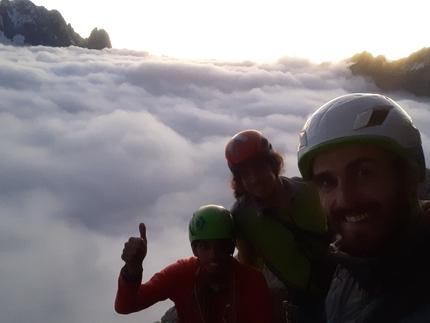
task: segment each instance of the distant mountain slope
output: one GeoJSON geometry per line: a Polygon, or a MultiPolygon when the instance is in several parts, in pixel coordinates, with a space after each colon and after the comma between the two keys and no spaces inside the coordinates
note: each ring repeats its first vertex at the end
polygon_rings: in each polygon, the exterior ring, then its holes
{"type": "Polygon", "coordinates": [[[0,37],[0,42],[11,44],[28,45],[33,46],[40,45],[56,47],[67,47],[72,45],[92,49],[112,48],[109,36],[105,30],[95,28],[91,33],[90,38],[83,38],[73,30],[70,24],[67,24],[60,13],[56,10],[48,11],[44,6],[37,6],[28,0],[0,0],[0,36],[2,32],[5,37],[0,37]]]}
{"type": "MultiPolygon", "coordinates": [[[[30,0],[0,0],[0,43],[35,46],[40,45],[56,47],[67,47],[72,45],[85,48],[94,49],[112,48],[110,38],[105,30],[94,28],[89,38],[83,38],[72,29],[71,24],[67,24],[60,13],[56,10],[48,11],[45,7],[34,5],[30,0]]],[[[354,74],[370,77],[381,90],[385,92],[403,90],[419,96],[430,97],[430,48],[423,48],[407,57],[394,61],[389,61],[383,56],[375,57],[367,52],[358,53],[345,61],[351,62],[350,69],[354,74]]]]}
{"type": "Polygon", "coordinates": [[[401,90],[413,93],[418,96],[430,97],[430,48],[423,48],[407,57],[394,61],[387,61],[384,55],[375,57],[368,52],[364,52],[355,55],[351,58],[346,60],[353,63],[350,68],[354,74],[359,75],[367,76],[371,77],[376,85],[383,91],[394,91],[401,90]]]}

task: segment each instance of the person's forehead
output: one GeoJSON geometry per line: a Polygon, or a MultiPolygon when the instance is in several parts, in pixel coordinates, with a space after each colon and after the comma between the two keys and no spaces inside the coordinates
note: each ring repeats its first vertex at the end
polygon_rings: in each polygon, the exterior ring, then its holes
{"type": "Polygon", "coordinates": [[[333,170],[334,171],[343,169],[356,164],[358,165],[365,162],[382,163],[388,162],[393,156],[390,152],[380,147],[371,145],[357,144],[352,144],[333,148],[315,156],[312,163],[312,169],[314,174],[321,172],[333,170]]]}
{"type": "Polygon", "coordinates": [[[248,169],[258,168],[269,164],[266,158],[258,157],[256,158],[252,158],[248,160],[245,161],[240,165],[239,170],[243,170],[248,169]]]}
{"type": "Polygon", "coordinates": [[[204,240],[199,240],[200,243],[204,243],[204,244],[213,246],[222,245],[229,241],[229,239],[206,239],[204,240]]]}

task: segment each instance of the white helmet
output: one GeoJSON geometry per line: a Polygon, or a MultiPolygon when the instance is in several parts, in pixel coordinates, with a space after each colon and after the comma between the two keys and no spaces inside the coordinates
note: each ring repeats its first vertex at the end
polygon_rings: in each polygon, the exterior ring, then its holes
{"type": "Polygon", "coordinates": [[[310,179],[312,175],[311,164],[313,157],[320,152],[333,147],[351,143],[363,143],[381,146],[406,159],[421,181],[425,176],[425,161],[421,141],[420,132],[414,127],[411,117],[396,103],[388,97],[377,94],[354,93],[338,97],[326,103],[309,117],[300,134],[300,143],[298,149],[298,166],[303,178],[310,179]]]}

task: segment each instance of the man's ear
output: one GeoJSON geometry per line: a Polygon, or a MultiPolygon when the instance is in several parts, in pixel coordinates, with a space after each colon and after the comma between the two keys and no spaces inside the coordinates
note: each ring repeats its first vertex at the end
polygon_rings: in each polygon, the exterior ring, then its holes
{"type": "Polygon", "coordinates": [[[409,167],[406,176],[405,182],[405,187],[407,187],[407,191],[409,199],[413,199],[417,197],[418,189],[421,182],[417,171],[412,169],[413,168],[409,167]]]}
{"type": "Polygon", "coordinates": [[[229,249],[229,254],[232,255],[233,255],[233,254],[235,250],[236,241],[235,240],[231,240],[231,245],[229,247],[230,251],[229,249]]]}
{"type": "Polygon", "coordinates": [[[191,243],[191,248],[194,255],[195,256],[197,257],[197,250],[196,243],[192,242],[194,243],[191,243]]]}

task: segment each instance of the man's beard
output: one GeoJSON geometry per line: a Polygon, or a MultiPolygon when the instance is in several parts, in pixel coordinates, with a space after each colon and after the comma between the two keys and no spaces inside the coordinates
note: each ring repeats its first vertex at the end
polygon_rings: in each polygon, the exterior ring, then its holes
{"type": "MultiPolygon", "coordinates": [[[[399,185],[385,204],[376,200],[357,202],[353,206],[346,208],[338,208],[330,210],[330,219],[334,232],[339,234],[342,238],[342,249],[350,254],[361,255],[376,255],[390,248],[398,239],[398,238],[406,228],[406,224],[407,220],[410,216],[411,209],[404,186],[399,185]],[[360,230],[357,230],[358,236],[354,235],[353,230],[346,232],[344,227],[350,225],[355,225],[359,226],[361,224],[347,223],[346,219],[346,215],[351,216],[368,215],[370,221],[374,221],[376,225],[385,227],[375,228],[376,235],[369,234],[375,241],[374,245],[365,250],[365,244],[360,244],[360,234],[360,230]]],[[[366,237],[366,231],[362,236],[366,237]]]]}

